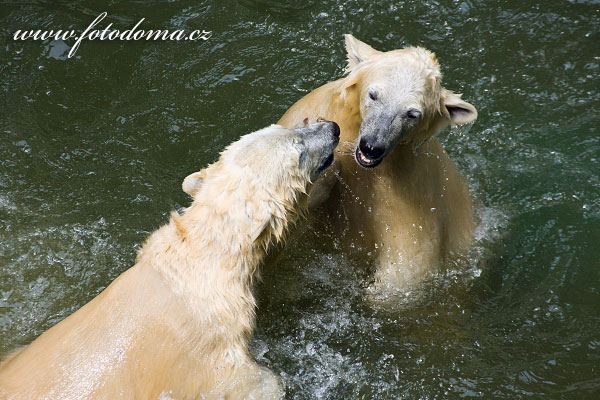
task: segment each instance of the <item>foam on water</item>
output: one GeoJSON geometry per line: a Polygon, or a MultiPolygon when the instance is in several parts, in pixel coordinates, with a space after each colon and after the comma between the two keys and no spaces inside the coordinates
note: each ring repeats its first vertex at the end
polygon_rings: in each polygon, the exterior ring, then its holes
{"type": "MultiPolygon", "coordinates": [[[[259,327],[251,347],[252,353],[258,361],[273,369],[282,371],[281,376],[287,388],[288,398],[299,399],[322,398],[390,398],[402,393],[409,395],[419,393],[419,382],[406,382],[403,377],[412,364],[426,365],[427,351],[421,338],[433,335],[428,317],[417,317],[416,321],[410,319],[423,312],[435,320],[452,308],[451,314],[462,311],[455,306],[464,301],[464,295],[479,277],[486,262],[497,245],[508,219],[502,211],[491,208],[479,207],[476,212],[478,221],[473,248],[468,255],[460,261],[439,271],[412,291],[391,296],[384,309],[367,301],[366,290],[368,282],[359,258],[353,258],[330,249],[310,249],[308,243],[314,243],[310,229],[303,230],[288,243],[285,257],[265,273],[264,281],[260,288],[259,327]]],[[[436,378],[442,384],[441,375],[436,378]]],[[[462,386],[457,381],[454,386],[462,386]]]]}

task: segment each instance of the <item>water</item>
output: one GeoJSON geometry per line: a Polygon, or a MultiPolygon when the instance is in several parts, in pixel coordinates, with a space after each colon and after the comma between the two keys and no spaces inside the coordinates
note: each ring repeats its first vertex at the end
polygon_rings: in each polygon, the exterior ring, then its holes
{"type": "Polygon", "coordinates": [[[159,2],[43,1],[3,1],[0,11],[0,355],[31,340],[98,294],[106,285],[134,262],[135,252],[147,235],[167,220],[169,211],[189,204],[179,185],[184,177],[216,159],[221,148],[241,135],[275,122],[294,101],[315,87],[341,76],[346,63],[341,34],[350,33],[382,50],[417,44],[436,52],[442,65],[445,85],[479,108],[479,118],[470,130],[445,131],[440,137],[467,179],[475,200],[478,223],[476,244],[464,263],[440,272],[414,292],[402,295],[391,309],[374,309],[362,300],[369,280],[360,257],[341,253],[335,237],[316,221],[300,226],[279,263],[265,267],[259,291],[258,325],[251,349],[256,359],[282,376],[289,399],[496,398],[597,398],[600,392],[600,219],[599,134],[600,6],[597,1],[367,1],[281,2],[272,0],[159,2]],[[148,28],[214,30],[213,37],[205,43],[83,42],[74,59],[64,57],[64,42],[12,42],[11,35],[18,29],[84,29],[101,11],[108,11],[107,21],[124,30],[144,17],[148,28]]]}

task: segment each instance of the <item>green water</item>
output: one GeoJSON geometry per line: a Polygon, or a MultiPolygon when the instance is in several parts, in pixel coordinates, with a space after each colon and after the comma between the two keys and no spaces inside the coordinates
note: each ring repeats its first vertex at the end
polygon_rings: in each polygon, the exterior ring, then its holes
{"type": "Polygon", "coordinates": [[[600,5],[598,1],[439,0],[435,1],[284,1],[264,0],[224,1],[39,1],[1,1],[0,9],[0,355],[31,340],[91,299],[134,262],[135,253],[147,235],[167,220],[169,211],[189,204],[180,187],[183,177],[215,160],[220,149],[241,135],[275,122],[293,102],[312,89],[342,75],[345,63],[342,33],[351,33],[382,51],[417,44],[436,52],[443,67],[445,86],[460,93],[479,109],[479,118],[470,130],[445,131],[440,138],[465,176],[477,205],[477,240],[466,264],[442,271],[416,293],[407,293],[394,310],[376,310],[363,302],[365,276],[361,258],[342,254],[325,226],[305,223],[290,241],[282,260],[264,270],[259,296],[258,325],[251,349],[255,358],[281,376],[289,399],[543,398],[600,399],[600,139],[597,128],[600,121],[600,5]],[[73,59],[62,55],[62,43],[11,40],[16,29],[83,29],[104,10],[116,29],[127,29],[144,17],[146,29],[207,29],[214,33],[207,42],[83,42],[73,59]]]}

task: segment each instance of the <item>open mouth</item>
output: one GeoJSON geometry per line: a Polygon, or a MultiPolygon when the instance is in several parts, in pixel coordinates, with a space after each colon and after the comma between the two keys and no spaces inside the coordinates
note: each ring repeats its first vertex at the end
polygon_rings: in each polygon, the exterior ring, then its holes
{"type": "Polygon", "coordinates": [[[357,162],[363,167],[368,168],[372,168],[380,164],[383,159],[383,157],[382,157],[378,159],[371,159],[367,157],[363,154],[359,148],[357,148],[355,154],[357,162]]]}
{"type": "Polygon", "coordinates": [[[332,164],[334,160],[334,156],[333,153],[326,158],[318,169],[320,171],[322,171],[328,168],[332,164]]]}

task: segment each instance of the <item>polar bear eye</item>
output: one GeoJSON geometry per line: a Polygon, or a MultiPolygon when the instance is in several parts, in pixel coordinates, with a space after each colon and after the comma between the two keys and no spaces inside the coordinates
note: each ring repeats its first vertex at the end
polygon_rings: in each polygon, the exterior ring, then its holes
{"type": "Polygon", "coordinates": [[[421,112],[419,110],[413,109],[409,109],[411,110],[408,110],[406,115],[408,119],[409,119],[413,120],[418,118],[421,116],[421,112]]]}
{"type": "Polygon", "coordinates": [[[374,101],[378,99],[378,94],[374,89],[370,89],[368,92],[368,95],[370,99],[374,101]]]}

